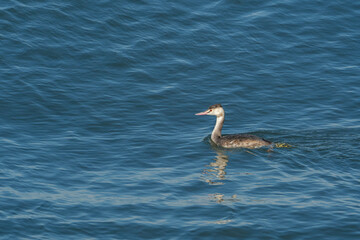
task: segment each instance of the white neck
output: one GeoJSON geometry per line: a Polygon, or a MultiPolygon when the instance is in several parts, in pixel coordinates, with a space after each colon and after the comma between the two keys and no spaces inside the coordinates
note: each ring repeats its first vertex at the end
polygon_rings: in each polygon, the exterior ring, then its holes
{"type": "Polygon", "coordinates": [[[211,138],[214,143],[217,143],[219,139],[221,136],[221,131],[223,126],[224,120],[224,114],[220,116],[217,116],[216,121],[216,123],[211,135],[211,138]]]}

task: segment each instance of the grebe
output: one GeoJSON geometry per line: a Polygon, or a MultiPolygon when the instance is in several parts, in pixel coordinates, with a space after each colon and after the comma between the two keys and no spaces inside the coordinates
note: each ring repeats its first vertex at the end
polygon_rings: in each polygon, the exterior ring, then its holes
{"type": "Polygon", "coordinates": [[[252,135],[242,134],[238,134],[221,136],[221,131],[223,126],[225,113],[224,110],[220,104],[216,104],[209,107],[206,111],[195,114],[196,115],[212,115],[216,116],[216,123],[211,135],[211,140],[218,146],[226,148],[257,148],[265,146],[269,146],[273,143],[271,142],[256,136],[252,135]]]}

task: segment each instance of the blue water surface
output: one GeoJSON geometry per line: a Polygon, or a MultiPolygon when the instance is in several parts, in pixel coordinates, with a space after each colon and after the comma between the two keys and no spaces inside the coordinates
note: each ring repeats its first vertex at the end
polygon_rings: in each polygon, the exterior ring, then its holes
{"type": "Polygon", "coordinates": [[[360,109],[360,20],[360,3],[356,1],[301,1],[297,0],[251,1],[224,0],[172,1],[108,1],[71,1],[67,0],[39,1],[11,0],[0,2],[0,112],[0,217],[0,239],[262,239],[360,239],[360,109]],[[250,133],[278,143],[292,144],[291,148],[225,150],[211,146],[209,138],[215,119],[209,116],[194,116],[216,102],[221,103],[227,113],[223,133],[250,133]]]}

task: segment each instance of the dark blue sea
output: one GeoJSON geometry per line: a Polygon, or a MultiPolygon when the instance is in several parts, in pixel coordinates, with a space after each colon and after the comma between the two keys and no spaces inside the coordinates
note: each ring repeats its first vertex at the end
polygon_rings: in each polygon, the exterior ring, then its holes
{"type": "Polygon", "coordinates": [[[282,0],[266,1],[255,0],[173,1],[158,0],[90,1],[55,0],[50,1],[5,0],[0,5],[0,239],[258,239],[335,240],[360,239],[360,2],[351,0],[335,1],[282,0]],[[208,141],[215,122],[215,117],[193,115],[219,102],[227,112],[223,134],[242,133],[251,134],[292,147],[227,150],[215,147],[208,141]]]}

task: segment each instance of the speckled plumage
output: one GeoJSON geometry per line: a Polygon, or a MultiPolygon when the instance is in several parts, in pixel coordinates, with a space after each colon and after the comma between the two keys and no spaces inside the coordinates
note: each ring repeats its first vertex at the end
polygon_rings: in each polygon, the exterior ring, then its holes
{"type": "Polygon", "coordinates": [[[222,147],[227,148],[257,148],[270,145],[272,144],[271,142],[261,138],[253,135],[243,134],[231,134],[233,135],[228,135],[220,136],[216,144],[222,147]]]}

